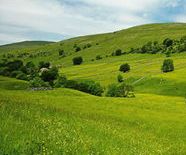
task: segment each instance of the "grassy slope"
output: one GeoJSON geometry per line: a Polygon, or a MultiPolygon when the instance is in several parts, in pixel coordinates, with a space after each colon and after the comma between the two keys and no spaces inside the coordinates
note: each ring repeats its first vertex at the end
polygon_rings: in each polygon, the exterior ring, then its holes
{"type": "MultiPolygon", "coordinates": [[[[74,38],[60,42],[46,45],[45,46],[37,47],[30,49],[30,48],[17,51],[18,50],[11,50],[10,53],[18,53],[25,52],[36,53],[44,51],[50,52],[50,55],[45,57],[38,57],[34,59],[29,58],[24,60],[27,61],[31,60],[37,63],[42,60],[50,61],[54,64],[65,66],[72,66],[72,58],[76,56],[83,56],[85,65],[87,63],[91,63],[91,59],[95,59],[96,55],[100,55],[104,57],[111,54],[115,50],[119,48],[123,49],[124,51],[128,51],[129,49],[141,46],[145,43],[149,41],[157,41],[161,42],[163,40],[168,37],[176,39],[180,38],[186,34],[186,24],[176,23],[169,24],[152,24],[139,26],[112,33],[103,34],[97,35],[86,36],[74,38]],[[92,47],[81,51],[76,53],[73,47],[75,43],[76,44],[81,47],[82,47],[88,43],[92,43],[92,47]],[[63,58],[59,58],[58,51],[59,49],[63,49],[67,53],[67,57],[63,58]],[[97,42],[100,45],[96,45],[97,42]]],[[[0,49],[0,50],[3,54],[3,50],[0,49]]]]}
{"type": "MultiPolygon", "coordinates": [[[[91,96],[80,92],[66,89],[59,89],[51,91],[36,92],[19,90],[6,90],[0,91],[0,118],[1,122],[0,127],[0,153],[15,154],[39,154],[43,153],[52,154],[134,154],[185,154],[186,147],[185,143],[186,135],[186,124],[185,126],[186,116],[185,112],[186,108],[184,99],[180,97],[175,97],[161,96],[149,94],[138,94],[136,98],[132,99],[127,99],[103,98],[91,96]]],[[[10,81],[7,78],[7,83],[10,81]]],[[[19,80],[16,84],[19,85],[19,80]]]]}
{"type": "MultiPolygon", "coordinates": [[[[160,73],[160,67],[165,56],[160,54],[154,55],[139,54],[125,55],[118,57],[110,57],[97,61],[91,62],[90,60],[100,53],[104,57],[117,48],[128,49],[139,46],[150,40],[155,40],[162,41],[165,37],[178,38],[186,34],[186,24],[155,24],[136,27],[114,33],[76,38],[61,42],[31,49],[27,49],[28,52],[50,51],[51,55],[47,57],[40,57],[33,60],[36,62],[43,60],[47,60],[51,61],[55,64],[62,65],[61,73],[65,73],[70,79],[83,78],[88,78],[99,81],[102,85],[106,86],[111,83],[116,82],[116,78],[119,73],[118,68],[121,63],[126,62],[130,63],[132,68],[131,72],[123,75],[127,82],[135,83],[135,88],[136,98],[130,99],[96,97],[75,91],[66,89],[59,89],[51,91],[33,92],[21,89],[27,88],[27,83],[12,79],[0,77],[0,118],[1,122],[0,127],[0,151],[10,154],[28,154],[46,152],[53,154],[60,154],[64,153],[73,154],[123,154],[185,154],[186,147],[185,143],[186,137],[186,125],[185,102],[186,82],[184,78],[186,75],[185,65],[186,54],[177,54],[173,55],[176,68],[174,72],[166,74],[160,73]],[[85,60],[84,65],[72,67],[71,60],[73,56],[82,55],[85,60]],[[93,46],[91,48],[75,53],[73,47],[75,43],[82,46],[90,42],[93,46]],[[68,52],[69,56],[60,59],[58,55],[58,49],[64,49],[68,52]]],[[[11,52],[16,54],[16,51],[11,52]]],[[[29,61],[29,58],[24,61],[29,61]]]]}

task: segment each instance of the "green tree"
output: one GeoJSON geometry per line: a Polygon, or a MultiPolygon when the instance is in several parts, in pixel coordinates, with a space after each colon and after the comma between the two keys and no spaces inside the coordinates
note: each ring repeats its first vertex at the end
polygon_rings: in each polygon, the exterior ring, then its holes
{"type": "Polygon", "coordinates": [[[83,60],[84,59],[80,56],[76,57],[74,57],[73,60],[72,60],[74,65],[78,65],[82,64],[83,60]]]}
{"type": "Polygon", "coordinates": [[[127,63],[123,64],[122,64],[119,69],[119,71],[124,72],[124,73],[130,71],[130,65],[127,63]]]}
{"type": "Polygon", "coordinates": [[[166,72],[164,73],[174,71],[174,64],[172,59],[165,59],[163,63],[162,68],[161,68],[163,72],[166,72]]]}
{"type": "Polygon", "coordinates": [[[167,38],[163,41],[163,45],[166,45],[164,46],[169,47],[173,45],[173,40],[169,38],[167,38]]]}
{"type": "Polygon", "coordinates": [[[52,85],[53,85],[53,81],[56,80],[59,75],[58,70],[58,68],[57,67],[53,67],[47,70],[44,70],[41,74],[41,79],[46,82],[48,82],[52,85]]]}

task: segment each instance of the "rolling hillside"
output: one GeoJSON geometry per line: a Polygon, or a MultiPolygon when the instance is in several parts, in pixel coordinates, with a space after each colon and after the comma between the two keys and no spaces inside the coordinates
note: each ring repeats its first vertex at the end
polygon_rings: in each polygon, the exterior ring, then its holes
{"type": "MultiPolygon", "coordinates": [[[[24,53],[26,52],[32,54],[36,53],[47,52],[47,56],[40,56],[35,59],[28,57],[23,58],[26,62],[31,60],[37,63],[42,60],[48,60],[54,64],[66,66],[72,66],[72,58],[76,56],[83,56],[85,65],[87,63],[91,63],[91,59],[95,59],[96,55],[101,55],[102,57],[106,57],[106,55],[110,55],[114,51],[119,48],[125,51],[127,51],[133,48],[140,47],[146,43],[150,41],[157,41],[162,42],[164,39],[169,37],[173,39],[180,39],[181,37],[186,35],[186,24],[180,23],[173,23],[169,24],[151,24],[133,27],[128,29],[123,30],[111,33],[79,37],[43,46],[39,47],[15,50],[8,50],[10,51],[5,53],[12,53],[16,55],[20,53],[24,53]],[[79,52],[75,52],[74,45],[76,45],[82,48],[89,43],[93,46],[82,50],[79,52]],[[58,54],[58,50],[64,50],[66,54],[66,58],[60,58],[58,54]]],[[[3,50],[0,49],[1,53],[4,54],[3,50]]]]}
{"type": "Polygon", "coordinates": [[[9,59],[15,59],[19,54],[27,52],[20,59],[26,62],[31,61],[37,63],[40,61],[49,61],[54,65],[59,66],[60,74],[64,74],[70,79],[90,79],[99,82],[106,88],[112,83],[117,83],[117,78],[118,74],[122,75],[126,83],[130,83],[134,86],[135,98],[114,98],[94,96],[74,90],[62,88],[45,91],[34,91],[29,89],[27,82],[0,76],[0,154],[119,154],[123,154],[132,155],[136,154],[149,155],[162,155],[173,154],[182,155],[186,154],[186,73],[186,52],[172,54],[171,59],[174,59],[175,71],[168,73],[162,73],[161,68],[162,62],[166,58],[165,54],[127,54],[120,56],[109,56],[114,51],[119,48],[127,52],[132,48],[140,47],[148,41],[156,41],[161,42],[168,37],[175,39],[179,39],[186,34],[186,24],[178,23],[172,23],[170,24],[152,24],[139,26],[112,33],[78,37],[55,43],[48,44],[30,48],[30,47],[15,49],[10,49],[4,52],[0,46],[0,58],[7,54],[14,55],[9,59]],[[118,71],[120,64],[128,62],[131,66],[131,71],[127,73],[122,73],[118,71]],[[72,66],[72,58],[76,56],[82,56],[84,60],[83,64],[78,66],[72,66]],[[58,50],[65,50],[66,57],[59,57],[58,50]],[[101,55],[104,59],[91,61],[98,55],[101,55]],[[81,47],[81,51],[75,52],[74,45],[81,47]],[[91,47],[83,49],[86,44],[91,44],[91,47]]]}

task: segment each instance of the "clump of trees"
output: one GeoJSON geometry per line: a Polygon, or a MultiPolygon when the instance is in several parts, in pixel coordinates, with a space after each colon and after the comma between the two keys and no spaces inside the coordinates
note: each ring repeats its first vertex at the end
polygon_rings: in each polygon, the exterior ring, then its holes
{"type": "Polygon", "coordinates": [[[106,91],[106,96],[111,97],[135,97],[133,90],[134,92],[134,90],[132,85],[127,84],[123,82],[124,83],[118,84],[113,84],[109,85],[107,92],[106,91]]]}
{"type": "Polygon", "coordinates": [[[125,73],[130,71],[130,65],[127,63],[123,64],[122,64],[119,69],[119,71],[124,72],[125,73]]]}
{"type": "Polygon", "coordinates": [[[73,61],[73,65],[79,65],[83,63],[83,58],[80,56],[76,57],[75,57],[71,60],[73,61]]]}
{"type": "Polygon", "coordinates": [[[175,53],[186,52],[186,36],[182,36],[184,37],[180,37],[182,38],[178,40],[174,40],[170,38],[167,38],[162,41],[164,42],[159,43],[156,41],[153,42],[151,41],[148,42],[141,47],[137,48],[131,48],[130,52],[128,53],[140,53],[144,54],[147,53],[151,54],[162,53],[167,54],[165,55],[169,57],[172,54],[170,53],[175,53]]]}
{"type": "Polygon", "coordinates": [[[43,61],[39,62],[38,66],[37,66],[32,62],[28,62],[25,64],[20,60],[12,60],[2,59],[0,62],[0,75],[12,77],[22,80],[30,81],[30,86],[36,87],[35,86],[41,87],[42,84],[44,86],[42,87],[49,86],[53,87],[53,83],[58,77],[58,70],[56,67],[52,67],[50,63],[49,62],[45,62],[43,61]]]}
{"type": "Polygon", "coordinates": [[[172,59],[165,59],[161,68],[164,73],[169,72],[175,71],[174,70],[174,64],[172,59]]]}

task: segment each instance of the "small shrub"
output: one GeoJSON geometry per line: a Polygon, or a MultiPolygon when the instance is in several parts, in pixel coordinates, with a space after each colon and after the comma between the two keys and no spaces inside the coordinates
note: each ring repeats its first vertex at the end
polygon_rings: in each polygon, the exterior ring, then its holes
{"type": "Polygon", "coordinates": [[[119,71],[124,72],[124,73],[130,71],[130,65],[127,63],[123,64],[122,64],[119,69],[119,71]]]}
{"type": "Polygon", "coordinates": [[[74,65],[78,65],[82,64],[83,60],[84,59],[80,56],[78,57],[74,57],[73,60],[72,60],[74,65]]]}
{"type": "Polygon", "coordinates": [[[171,59],[166,59],[164,60],[161,70],[162,68],[162,71],[166,73],[166,72],[170,72],[174,71],[174,67],[173,60],[171,59]]]}
{"type": "Polygon", "coordinates": [[[64,50],[59,50],[58,54],[59,52],[59,56],[64,56],[65,53],[64,50]]]}
{"type": "Polygon", "coordinates": [[[81,48],[80,47],[76,47],[75,50],[75,52],[77,52],[81,51],[81,48]]]}
{"type": "Polygon", "coordinates": [[[117,81],[120,83],[124,81],[123,76],[119,74],[117,77],[117,81]]]}
{"type": "Polygon", "coordinates": [[[121,49],[117,49],[115,52],[115,56],[121,56],[122,54],[122,50],[121,49]]]}

